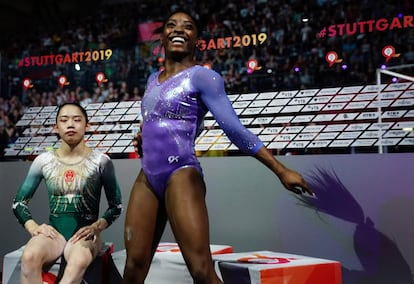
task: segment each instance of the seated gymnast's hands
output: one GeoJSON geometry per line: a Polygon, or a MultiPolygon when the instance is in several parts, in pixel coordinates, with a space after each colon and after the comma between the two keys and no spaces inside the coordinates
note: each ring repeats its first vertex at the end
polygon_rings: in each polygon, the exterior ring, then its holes
{"type": "Polygon", "coordinates": [[[52,226],[47,224],[40,224],[42,225],[38,225],[31,233],[32,237],[33,236],[43,235],[52,239],[56,238],[57,234],[58,234],[56,229],[52,226]]]}
{"type": "Polygon", "coordinates": [[[288,168],[286,168],[279,174],[279,178],[282,183],[286,189],[296,194],[308,193],[309,195],[314,196],[313,192],[302,176],[302,175],[295,171],[288,168]]]}
{"type": "Polygon", "coordinates": [[[69,242],[75,243],[76,242],[80,240],[96,240],[96,237],[100,234],[100,230],[94,225],[90,225],[81,228],[70,238],[69,242]]]}

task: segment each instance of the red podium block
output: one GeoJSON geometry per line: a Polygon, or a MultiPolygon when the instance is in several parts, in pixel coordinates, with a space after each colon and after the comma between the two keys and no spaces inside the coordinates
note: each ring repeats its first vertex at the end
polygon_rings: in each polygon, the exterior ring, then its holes
{"type": "Polygon", "coordinates": [[[324,283],[335,284],[341,284],[341,262],[330,260],[310,257],[299,255],[280,253],[268,251],[258,251],[256,252],[233,253],[214,256],[215,268],[218,273],[226,284],[275,284],[279,283],[300,284],[320,284],[324,283]]]}

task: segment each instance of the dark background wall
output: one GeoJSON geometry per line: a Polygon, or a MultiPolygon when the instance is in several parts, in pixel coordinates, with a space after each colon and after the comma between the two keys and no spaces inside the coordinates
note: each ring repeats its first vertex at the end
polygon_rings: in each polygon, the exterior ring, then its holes
{"type": "MultiPolygon", "coordinates": [[[[236,252],[267,250],[338,260],[342,263],[344,283],[413,283],[414,255],[412,221],[414,217],[414,189],[412,183],[412,168],[413,154],[358,154],[350,155],[282,156],[278,158],[288,166],[296,169],[304,175],[317,194],[317,198],[299,198],[282,189],[281,185],[272,173],[255,160],[248,157],[213,157],[201,159],[208,189],[207,200],[210,216],[212,244],[231,244],[236,252]]],[[[27,241],[29,236],[17,222],[11,211],[11,201],[30,164],[29,162],[0,162],[0,216],[2,232],[0,236],[0,254],[2,258],[7,253],[20,247],[27,241]]],[[[131,185],[140,166],[139,160],[114,160],[123,195],[123,200],[126,208],[131,185]]],[[[45,189],[42,183],[31,204],[32,211],[39,222],[46,221],[48,212],[45,189]]],[[[105,240],[114,242],[116,251],[123,249],[123,225],[125,214],[103,233],[105,240]]],[[[174,241],[169,227],[164,236],[163,241],[174,241]]]]}

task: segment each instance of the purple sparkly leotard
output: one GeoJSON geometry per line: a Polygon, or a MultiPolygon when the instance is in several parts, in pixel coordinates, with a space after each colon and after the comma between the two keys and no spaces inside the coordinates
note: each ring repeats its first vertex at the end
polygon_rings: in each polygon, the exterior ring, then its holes
{"type": "Polygon", "coordinates": [[[142,168],[156,195],[160,198],[164,198],[166,188],[169,177],[176,171],[185,167],[193,167],[203,174],[195,153],[195,140],[202,126],[202,120],[209,109],[222,129],[233,143],[241,150],[250,155],[254,154],[264,145],[257,136],[252,133],[241,124],[229,100],[225,91],[222,77],[215,71],[197,65],[179,72],[161,84],[158,79],[160,72],[156,72],[149,77],[147,86],[142,103],[143,126],[142,133],[142,147],[143,151],[142,168]]]}

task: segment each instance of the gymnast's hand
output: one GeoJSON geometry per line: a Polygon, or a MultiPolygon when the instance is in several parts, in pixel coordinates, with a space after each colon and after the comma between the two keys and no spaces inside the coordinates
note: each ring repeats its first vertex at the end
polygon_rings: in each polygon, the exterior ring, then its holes
{"type": "Polygon", "coordinates": [[[138,153],[139,157],[143,157],[142,148],[142,123],[140,126],[140,131],[134,134],[133,139],[133,146],[136,153],[138,153]]]}
{"type": "Polygon", "coordinates": [[[38,225],[31,233],[32,237],[33,236],[43,235],[49,238],[54,239],[57,237],[58,233],[54,227],[47,224],[40,224],[42,225],[38,225]]]}
{"type": "Polygon", "coordinates": [[[301,175],[297,172],[288,168],[285,168],[282,173],[279,174],[279,178],[282,183],[287,190],[291,191],[296,194],[308,193],[309,195],[314,196],[313,192],[308,185],[301,175]]]}
{"type": "Polygon", "coordinates": [[[95,225],[91,225],[80,228],[70,239],[69,242],[75,243],[76,242],[80,240],[86,240],[84,241],[90,240],[95,241],[100,232],[95,225]]]}

